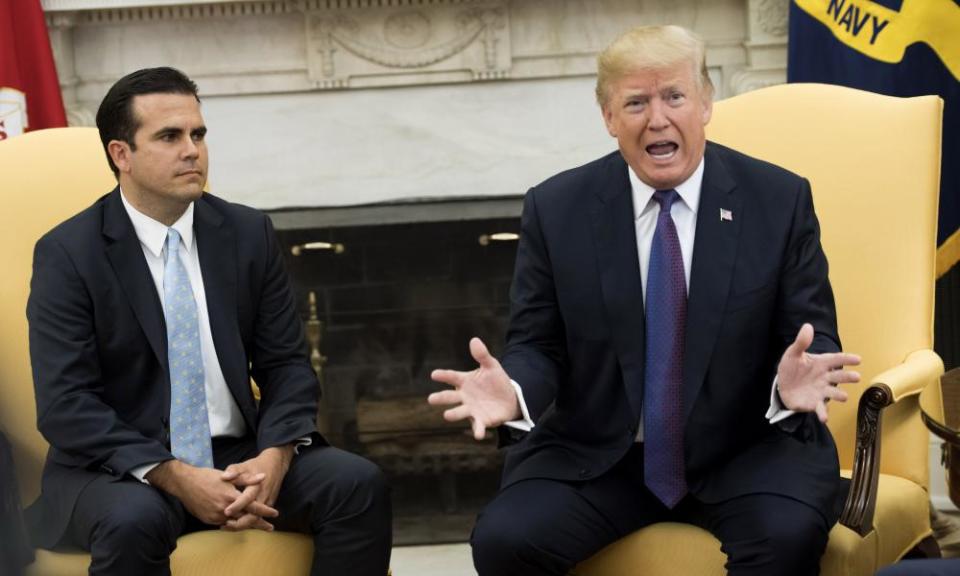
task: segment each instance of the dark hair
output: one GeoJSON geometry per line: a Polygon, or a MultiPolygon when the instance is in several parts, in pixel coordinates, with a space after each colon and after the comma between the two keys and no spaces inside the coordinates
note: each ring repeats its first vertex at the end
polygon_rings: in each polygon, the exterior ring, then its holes
{"type": "Polygon", "coordinates": [[[180,71],[169,67],[157,67],[138,70],[123,77],[110,88],[99,107],[96,118],[96,123],[109,165],[116,177],[119,172],[108,151],[108,143],[113,140],[123,141],[130,145],[131,149],[135,150],[134,135],[141,125],[133,112],[132,102],[135,96],[139,95],[159,93],[192,95],[200,102],[196,84],[180,71]]]}

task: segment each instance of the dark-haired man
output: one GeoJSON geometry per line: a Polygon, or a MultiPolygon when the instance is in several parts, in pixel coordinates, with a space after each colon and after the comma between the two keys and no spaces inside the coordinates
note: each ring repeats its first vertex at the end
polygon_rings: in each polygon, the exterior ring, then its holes
{"type": "Polygon", "coordinates": [[[37,242],[28,311],[30,343],[40,430],[50,444],[41,497],[28,514],[37,546],[79,546],[91,552],[90,574],[169,574],[169,557],[180,534],[204,528],[290,530],[314,535],[313,574],[385,575],[390,555],[390,504],[384,478],[372,463],[327,445],[315,429],[317,383],[304,352],[303,332],[269,219],[260,212],[203,193],[207,172],[206,131],[194,82],[175,69],[157,68],[137,71],[116,82],[101,103],[96,120],[107,157],[120,185],[89,208],[54,228],[37,242]],[[251,376],[259,386],[262,398],[256,403],[250,385],[251,376]]]}

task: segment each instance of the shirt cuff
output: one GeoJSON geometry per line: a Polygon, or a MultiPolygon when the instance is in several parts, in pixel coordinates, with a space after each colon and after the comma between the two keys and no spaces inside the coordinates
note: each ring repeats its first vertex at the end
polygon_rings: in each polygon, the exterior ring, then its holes
{"type": "Polygon", "coordinates": [[[522,389],[518,383],[511,379],[510,382],[516,392],[517,398],[523,418],[518,420],[510,421],[504,423],[506,426],[520,430],[529,432],[535,425],[530,416],[529,411],[524,400],[522,389]]]}
{"type": "Polygon", "coordinates": [[[795,414],[797,412],[785,408],[779,396],[777,384],[779,383],[775,375],[771,391],[770,407],[766,413],[766,417],[771,424],[775,424],[795,414]]]}
{"type": "Polygon", "coordinates": [[[145,484],[150,485],[149,481],[145,478],[147,474],[160,464],[162,462],[152,463],[143,465],[132,469],[129,473],[134,477],[141,482],[145,484]]]}
{"type": "Polygon", "coordinates": [[[306,447],[312,445],[312,437],[308,436],[304,436],[296,440],[294,444],[294,454],[299,455],[301,447],[306,447]]]}

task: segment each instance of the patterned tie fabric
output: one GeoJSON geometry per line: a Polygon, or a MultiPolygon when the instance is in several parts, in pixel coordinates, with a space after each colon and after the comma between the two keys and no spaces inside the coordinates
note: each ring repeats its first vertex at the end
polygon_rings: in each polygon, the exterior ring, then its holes
{"type": "Polygon", "coordinates": [[[170,227],[167,238],[163,283],[164,293],[164,307],[167,335],[171,391],[170,409],[171,451],[176,458],[188,464],[200,467],[213,468],[212,448],[204,384],[204,373],[201,352],[197,307],[188,275],[178,255],[180,234],[170,227]]]}
{"type": "Polygon", "coordinates": [[[643,409],[644,441],[644,471],[645,483],[649,490],[669,508],[673,508],[688,491],[685,476],[681,398],[681,386],[684,330],[686,319],[687,292],[682,254],[676,227],[671,216],[672,205],[679,197],[676,190],[656,190],[654,197],[660,207],[649,258],[645,311],[646,325],[646,352],[643,409]]]}

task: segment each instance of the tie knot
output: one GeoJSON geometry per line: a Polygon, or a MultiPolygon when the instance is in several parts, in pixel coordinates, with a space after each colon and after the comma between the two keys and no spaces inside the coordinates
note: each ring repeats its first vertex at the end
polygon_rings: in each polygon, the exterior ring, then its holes
{"type": "Polygon", "coordinates": [[[177,253],[180,242],[180,234],[172,227],[168,229],[167,240],[167,248],[166,259],[168,262],[170,258],[177,253]]]}
{"type": "Polygon", "coordinates": [[[661,211],[671,212],[672,204],[680,197],[675,189],[668,189],[666,190],[656,190],[654,193],[654,198],[660,205],[661,211]]]}

